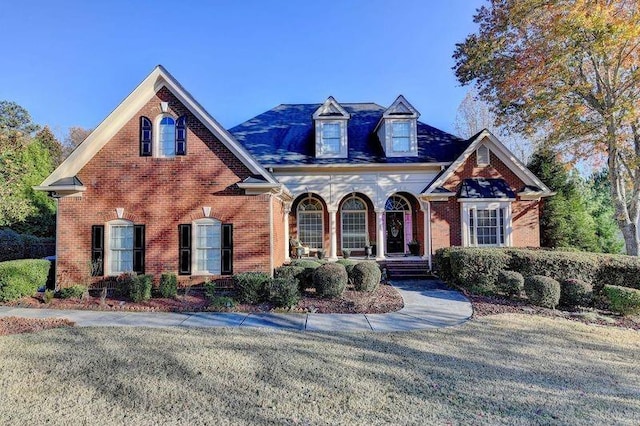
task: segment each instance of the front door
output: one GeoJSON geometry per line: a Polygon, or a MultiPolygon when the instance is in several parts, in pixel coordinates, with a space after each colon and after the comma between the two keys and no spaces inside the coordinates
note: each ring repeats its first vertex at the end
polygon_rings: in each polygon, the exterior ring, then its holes
{"type": "Polygon", "coordinates": [[[386,239],[387,253],[393,254],[394,253],[404,253],[404,212],[386,212],[386,239]]]}

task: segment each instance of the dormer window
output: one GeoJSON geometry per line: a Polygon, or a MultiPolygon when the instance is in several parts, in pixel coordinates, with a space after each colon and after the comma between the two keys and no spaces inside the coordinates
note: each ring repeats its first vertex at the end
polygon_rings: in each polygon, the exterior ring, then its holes
{"type": "Polygon", "coordinates": [[[332,97],[330,97],[314,112],[313,117],[315,124],[315,139],[316,145],[315,149],[316,157],[321,158],[348,158],[347,123],[351,115],[332,97]]]}
{"type": "Polygon", "coordinates": [[[476,149],[476,154],[477,166],[486,166],[490,165],[490,152],[489,148],[485,145],[481,145],[476,149]]]}
{"type": "Polygon", "coordinates": [[[417,132],[417,119],[420,115],[415,109],[403,96],[399,96],[389,108],[384,113],[376,129],[379,139],[382,144],[387,157],[409,157],[418,155],[417,132]]]}
{"type": "Polygon", "coordinates": [[[186,155],[187,129],[187,117],[184,115],[176,119],[170,115],[165,113],[158,116],[154,121],[153,127],[150,119],[146,117],[140,117],[140,156],[151,156],[169,158],[177,156],[186,155]]]}

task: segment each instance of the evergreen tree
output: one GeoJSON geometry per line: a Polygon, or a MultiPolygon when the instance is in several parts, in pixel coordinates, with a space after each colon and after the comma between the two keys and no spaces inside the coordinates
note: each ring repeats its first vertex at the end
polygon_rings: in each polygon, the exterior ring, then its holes
{"type": "Polygon", "coordinates": [[[586,183],[587,190],[586,195],[590,212],[595,221],[597,240],[598,238],[599,251],[607,253],[620,253],[624,247],[624,243],[615,220],[615,210],[612,202],[610,193],[608,171],[605,169],[591,175],[586,183]]]}
{"type": "Polygon", "coordinates": [[[542,207],[540,222],[541,245],[545,247],[571,247],[589,251],[599,251],[598,239],[596,233],[596,225],[587,205],[587,201],[583,195],[584,189],[580,177],[575,174],[569,174],[553,152],[545,148],[540,148],[533,154],[528,166],[556,195],[546,198],[542,207]]]}
{"type": "Polygon", "coordinates": [[[46,126],[36,134],[36,138],[49,152],[53,167],[57,167],[61,163],[63,159],[63,149],[62,145],[58,139],[53,134],[48,126],[46,126]]]}

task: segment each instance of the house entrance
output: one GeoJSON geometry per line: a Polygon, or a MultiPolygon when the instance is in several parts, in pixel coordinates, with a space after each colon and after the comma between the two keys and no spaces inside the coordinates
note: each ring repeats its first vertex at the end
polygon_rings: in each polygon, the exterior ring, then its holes
{"type": "Polygon", "coordinates": [[[391,254],[404,253],[404,212],[393,211],[395,212],[386,212],[386,239],[387,253],[391,254]]]}

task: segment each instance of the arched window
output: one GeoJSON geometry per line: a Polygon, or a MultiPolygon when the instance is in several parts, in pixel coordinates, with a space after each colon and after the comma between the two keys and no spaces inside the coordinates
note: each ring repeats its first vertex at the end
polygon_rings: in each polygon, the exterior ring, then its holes
{"type": "Polygon", "coordinates": [[[299,203],[297,219],[298,233],[298,237],[302,245],[315,249],[323,249],[323,209],[322,204],[319,200],[310,197],[303,200],[299,203]]]}
{"type": "Polygon", "coordinates": [[[367,244],[367,214],[366,205],[364,201],[357,197],[353,197],[346,200],[342,205],[341,211],[342,233],[342,249],[363,249],[367,244]]]}
{"type": "Polygon", "coordinates": [[[165,116],[160,119],[158,130],[159,128],[158,137],[158,141],[159,157],[171,157],[176,155],[176,131],[175,120],[169,116],[165,116]]]}
{"type": "Polygon", "coordinates": [[[385,206],[385,211],[411,211],[410,206],[406,199],[400,196],[394,195],[387,199],[385,206]]]}

